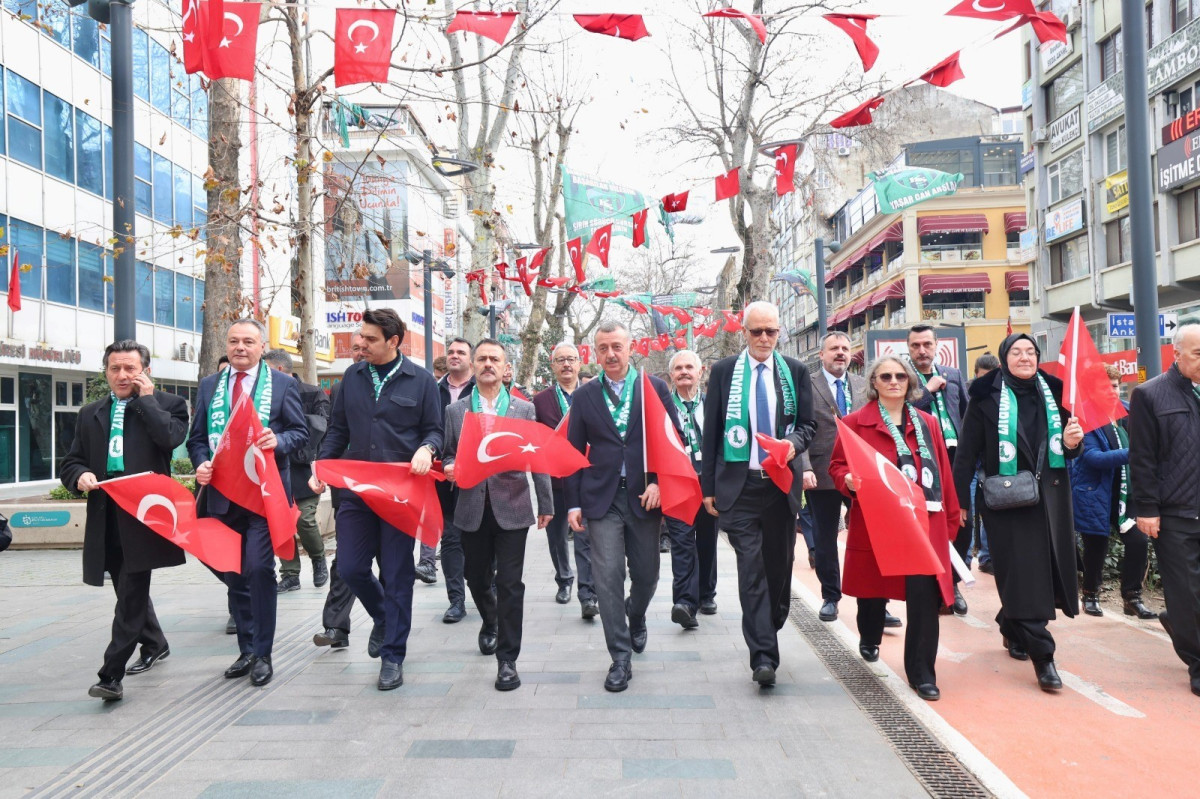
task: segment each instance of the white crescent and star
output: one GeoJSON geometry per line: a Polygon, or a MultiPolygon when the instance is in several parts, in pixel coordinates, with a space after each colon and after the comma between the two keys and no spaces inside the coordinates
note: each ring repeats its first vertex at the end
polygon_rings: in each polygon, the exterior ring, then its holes
{"type": "Polygon", "coordinates": [[[223,37],[219,45],[222,48],[228,48],[232,43],[232,39],[236,38],[244,31],[244,25],[243,21],[239,15],[232,12],[226,11],[224,14],[224,21],[232,21],[237,25],[237,30],[232,37],[223,37]]]}
{"type": "Polygon", "coordinates": [[[161,494],[150,493],[143,497],[139,503],[135,517],[146,526],[153,528],[161,528],[163,523],[158,521],[152,522],[147,520],[148,513],[155,507],[162,507],[171,515],[171,523],[169,533],[165,536],[170,540],[182,543],[186,540],[186,535],[178,532],[178,513],[174,503],[161,494]]]}
{"type": "Polygon", "coordinates": [[[902,480],[905,480],[903,488],[898,491],[891,482],[891,474],[898,471],[881,453],[875,452],[875,463],[878,474],[885,487],[899,499],[901,506],[906,508],[915,514],[917,509],[912,500],[909,487],[913,484],[902,476],[902,480]]]}
{"type": "Polygon", "coordinates": [[[257,466],[258,462],[262,463],[265,470],[266,465],[266,460],[262,450],[256,446],[252,446],[247,449],[244,461],[244,470],[248,478],[256,485],[262,486],[262,481],[259,476],[257,466]]]}
{"type": "Polygon", "coordinates": [[[983,13],[990,13],[1004,11],[1006,7],[1006,1],[1002,0],[999,5],[993,6],[984,5],[982,0],[974,0],[971,7],[976,11],[983,13]]]}
{"type": "Polygon", "coordinates": [[[507,431],[501,431],[488,434],[481,441],[477,450],[477,458],[480,463],[488,463],[502,458],[511,453],[507,453],[500,455],[490,455],[487,451],[488,445],[494,440],[503,437],[511,437],[522,438],[519,434],[507,431]]]}
{"type": "Polygon", "coordinates": [[[348,39],[355,44],[355,53],[362,53],[366,51],[368,44],[378,38],[380,32],[376,23],[370,20],[360,19],[350,24],[346,34],[348,39]],[[355,30],[360,27],[371,29],[372,33],[371,38],[365,41],[355,42],[354,37],[355,30]]]}
{"type": "Polygon", "coordinates": [[[688,454],[682,445],[670,420],[670,417],[664,414],[663,421],[664,431],[668,441],[673,447],[686,456],[688,454]]]}

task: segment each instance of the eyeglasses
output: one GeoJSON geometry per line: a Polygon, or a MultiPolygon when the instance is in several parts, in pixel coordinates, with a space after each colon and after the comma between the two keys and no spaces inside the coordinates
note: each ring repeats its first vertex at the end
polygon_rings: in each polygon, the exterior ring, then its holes
{"type": "Polygon", "coordinates": [[[562,365],[565,364],[573,364],[577,363],[579,359],[576,357],[558,357],[553,359],[553,363],[562,365]]]}
{"type": "Polygon", "coordinates": [[[765,335],[770,338],[776,337],[780,332],[780,328],[747,328],[747,333],[752,337],[760,337],[765,335]]]}
{"type": "Polygon", "coordinates": [[[905,373],[901,372],[902,373],[878,373],[875,375],[875,379],[880,382],[907,382],[909,376],[905,373]]]}

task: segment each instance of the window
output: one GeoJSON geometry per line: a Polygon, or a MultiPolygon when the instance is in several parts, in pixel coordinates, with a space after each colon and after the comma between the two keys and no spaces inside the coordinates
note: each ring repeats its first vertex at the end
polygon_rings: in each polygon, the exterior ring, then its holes
{"type": "Polygon", "coordinates": [[[46,258],[47,297],[48,301],[74,306],[76,301],[75,242],[73,238],[65,238],[54,232],[49,232],[46,237],[45,248],[46,258]]]}
{"type": "Polygon", "coordinates": [[[154,297],[155,295],[155,324],[174,326],[174,308],[175,304],[174,289],[174,282],[171,270],[155,267],[156,275],[154,297]]]}
{"type": "Polygon", "coordinates": [[[149,149],[143,145],[135,143],[134,148],[135,182],[135,206],[136,212],[147,217],[152,216],[153,194],[153,182],[154,178],[152,157],[149,149]]]}
{"type": "Polygon", "coordinates": [[[154,292],[153,267],[147,263],[138,261],[135,268],[136,286],[136,303],[135,312],[136,320],[149,323],[154,321],[154,310],[155,301],[154,292]]]}
{"type": "Polygon", "coordinates": [[[1105,175],[1112,175],[1127,169],[1126,129],[1124,123],[1115,130],[1105,134],[1105,175]]]}
{"type": "Polygon", "coordinates": [[[44,118],[45,170],[47,174],[70,183],[75,183],[74,157],[75,145],[74,116],[72,106],[48,92],[43,92],[44,118]]]}
{"type": "Polygon", "coordinates": [[[191,174],[176,164],[174,170],[174,220],[176,224],[189,229],[192,224],[192,205],[191,194],[192,178],[191,174]]]}
{"type": "Polygon", "coordinates": [[[1197,10],[1196,6],[1200,5],[1196,0],[1172,0],[1172,32],[1177,31],[1186,25],[1197,16],[1197,10]]]}
{"type": "Polygon", "coordinates": [[[4,0],[4,8],[24,21],[33,21],[37,20],[38,14],[38,3],[34,0],[4,0]]]}
{"type": "Polygon", "coordinates": [[[1146,17],[1145,21],[1147,40],[1147,49],[1151,48],[1155,45],[1154,32],[1154,11],[1153,2],[1147,2],[1146,7],[1146,17]]]}
{"type": "Polygon", "coordinates": [[[44,2],[39,4],[42,31],[69,50],[71,46],[71,17],[73,16],[65,3],[44,2]]]}
{"type": "Polygon", "coordinates": [[[172,93],[171,104],[171,115],[174,120],[186,128],[191,128],[191,93],[190,76],[184,72],[183,66],[171,57],[170,66],[172,71],[171,82],[172,93]]]}
{"type": "Polygon", "coordinates": [[[9,153],[13,158],[40,170],[42,166],[42,113],[40,91],[36,85],[11,71],[6,71],[5,76],[6,101],[9,153]]]}
{"type": "Polygon", "coordinates": [[[144,100],[150,102],[150,79],[151,73],[149,51],[149,38],[145,31],[135,27],[133,31],[133,42],[132,65],[134,95],[144,100]]]}
{"type": "Polygon", "coordinates": [[[1078,236],[1067,241],[1050,245],[1051,277],[1051,284],[1057,284],[1085,277],[1089,272],[1089,267],[1087,246],[1088,236],[1078,236]]]}
{"type": "Polygon", "coordinates": [[[79,58],[95,67],[100,68],[99,30],[97,22],[84,14],[79,13],[70,15],[73,29],[73,51],[79,58]]]}
{"type": "Polygon", "coordinates": [[[966,149],[953,149],[934,151],[915,151],[909,150],[906,154],[907,165],[934,169],[951,174],[960,173],[964,174],[963,186],[978,186],[975,175],[974,151],[966,149]]]}
{"type": "Polygon", "coordinates": [[[193,183],[192,189],[193,209],[193,226],[202,227],[206,225],[207,221],[207,192],[204,186],[204,180],[199,176],[193,175],[192,179],[193,183]]]}
{"type": "Polygon", "coordinates": [[[192,277],[179,273],[175,273],[175,324],[179,329],[191,331],[197,329],[194,320],[194,294],[196,282],[192,277]]]}
{"type": "Polygon", "coordinates": [[[157,154],[153,154],[153,161],[153,213],[154,219],[165,224],[171,225],[173,214],[173,196],[172,167],[171,162],[157,154]]]}
{"type": "Polygon", "coordinates": [[[9,225],[9,244],[18,250],[18,261],[21,269],[20,278],[22,296],[33,299],[40,299],[42,295],[43,235],[42,228],[23,221],[12,219],[9,225]],[[29,271],[24,270],[29,266],[29,271]]]}
{"type": "Polygon", "coordinates": [[[1047,166],[1048,204],[1054,204],[1083,190],[1083,150],[1079,149],[1067,156],[1047,166]]]}
{"type": "Polygon", "coordinates": [[[1020,146],[1008,144],[991,144],[986,146],[982,154],[983,186],[1012,186],[1018,184],[1018,172],[1020,157],[1020,146]]]}
{"type": "Polygon", "coordinates": [[[978,260],[982,259],[982,232],[976,231],[960,233],[932,233],[920,237],[920,246],[921,260],[927,262],[978,260]]]}
{"type": "Polygon", "coordinates": [[[1179,239],[1181,243],[1200,239],[1200,201],[1200,187],[1187,190],[1177,196],[1177,214],[1179,233],[1179,239]]]}
{"type": "MultiPolygon", "coordinates": [[[[113,145],[112,130],[110,126],[104,124],[102,145],[105,156],[105,199],[112,200],[113,190],[113,168],[112,161],[113,145]]],[[[136,143],[135,145],[135,165],[136,163],[136,143]]]]}
{"type": "Polygon", "coordinates": [[[101,57],[101,71],[107,77],[111,77],[111,37],[107,26],[100,31],[101,57]]]}
{"type": "Polygon", "coordinates": [[[1084,85],[1082,67],[1082,60],[1077,62],[1055,78],[1045,90],[1047,97],[1047,119],[1056,119],[1079,104],[1084,100],[1084,85]]]}
{"type": "Polygon", "coordinates": [[[170,115],[171,111],[171,57],[167,50],[157,42],[151,42],[150,48],[151,64],[151,102],[153,107],[165,114],[170,115]]]}
{"type": "Polygon", "coordinates": [[[1101,81],[1106,80],[1122,70],[1123,47],[1122,34],[1119,30],[1099,44],[1100,51],[1101,81]]]}
{"type": "Polygon", "coordinates": [[[195,328],[198,332],[203,330],[203,313],[205,297],[205,281],[196,278],[195,285],[195,289],[193,297],[193,304],[195,311],[195,328]]]}
{"type": "Polygon", "coordinates": [[[77,167],[76,182],[79,187],[98,195],[102,195],[104,191],[103,151],[101,137],[101,125],[98,120],[75,108],[75,130],[76,134],[75,147],[77,167]]]}
{"type": "Polygon", "coordinates": [[[192,99],[192,107],[191,128],[194,135],[203,138],[207,138],[208,124],[208,96],[200,81],[199,75],[193,73],[190,77],[190,83],[192,99]]]}
{"type": "Polygon", "coordinates": [[[81,241],[78,244],[78,277],[79,307],[90,310],[103,312],[105,308],[104,251],[100,246],[81,241]]]}

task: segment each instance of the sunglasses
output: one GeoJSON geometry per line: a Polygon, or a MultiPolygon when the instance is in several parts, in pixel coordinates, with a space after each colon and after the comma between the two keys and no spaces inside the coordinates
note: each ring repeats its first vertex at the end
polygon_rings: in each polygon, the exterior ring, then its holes
{"type": "Polygon", "coordinates": [[[878,373],[875,375],[875,379],[880,382],[907,382],[909,376],[905,373],[901,372],[902,373],[878,373]]]}
{"type": "Polygon", "coordinates": [[[747,332],[752,337],[757,337],[766,336],[772,338],[776,337],[780,333],[780,328],[747,328],[747,332]]]}

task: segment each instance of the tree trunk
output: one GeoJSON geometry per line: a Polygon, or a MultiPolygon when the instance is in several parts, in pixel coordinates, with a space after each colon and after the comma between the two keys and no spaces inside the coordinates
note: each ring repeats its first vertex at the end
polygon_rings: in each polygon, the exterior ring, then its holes
{"type": "Polygon", "coordinates": [[[296,128],[296,154],[294,162],[297,178],[298,221],[296,231],[297,289],[300,319],[302,368],[300,377],[304,382],[315,385],[317,381],[317,369],[315,347],[316,310],[314,304],[316,285],[312,259],[312,181],[316,173],[312,155],[312,107],[316,96],[310,89],[301,38],[302,28],[299,7],[290,3],[286,11],[290,19],[288,25],[294,87],[294,101],[296,128]]]}

